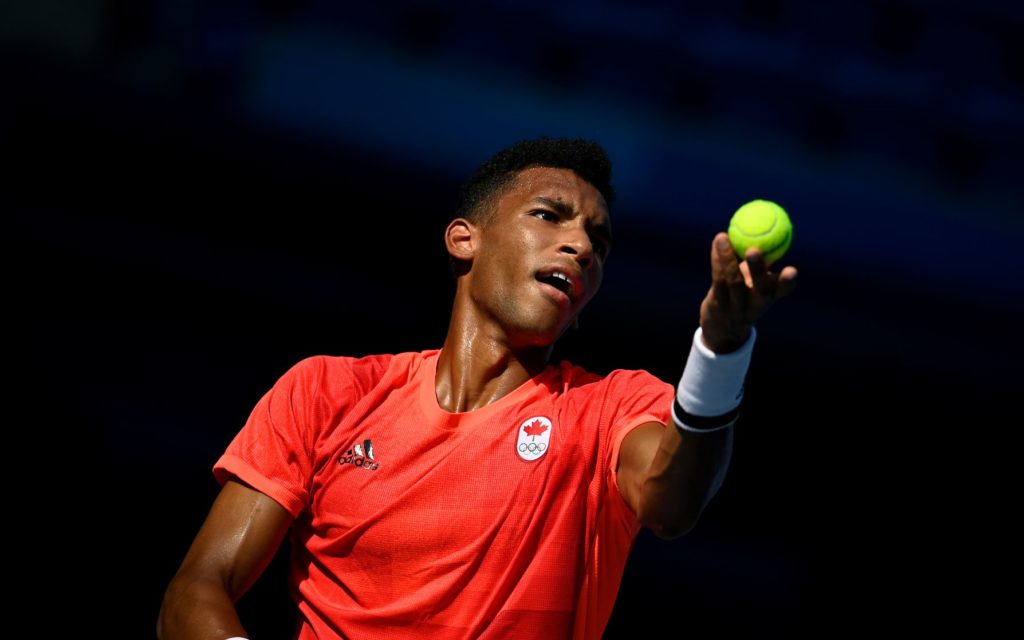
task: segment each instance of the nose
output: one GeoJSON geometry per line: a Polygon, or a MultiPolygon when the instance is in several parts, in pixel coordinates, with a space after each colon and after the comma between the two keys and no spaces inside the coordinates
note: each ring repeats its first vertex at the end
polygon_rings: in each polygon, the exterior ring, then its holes
{"type": "Polygon", "coordinates": [[[589,237],[584,229],[575,229],[567,230],[566,235],[562,242],[560,249],[561,252],[573,256],[583,270],[589,269],[593,261],[593,246],[589,237]]]}

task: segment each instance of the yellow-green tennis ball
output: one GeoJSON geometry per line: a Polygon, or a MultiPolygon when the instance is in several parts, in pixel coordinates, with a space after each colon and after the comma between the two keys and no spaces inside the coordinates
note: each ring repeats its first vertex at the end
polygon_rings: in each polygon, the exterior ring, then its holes
{"type": "Polygon", "coordinates": [[[770,264],[783,256],[789,248],[792,240],[793,228],[789,216],[781,206],[768,200],[753,200],[740,207],[731,218],[728,233],[730,242],[742,261],[748,248],[757,247],[763,253],[766,263],[770,264]]]}

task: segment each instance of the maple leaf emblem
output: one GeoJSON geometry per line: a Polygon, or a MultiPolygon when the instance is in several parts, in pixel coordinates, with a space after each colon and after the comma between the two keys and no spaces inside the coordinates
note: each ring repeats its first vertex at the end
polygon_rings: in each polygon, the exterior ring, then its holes
{"type": "Polygon", "coordinates": [[[523,428],[526,434],[535,437],[541,435],[549,428],[539,420],[533,420],[532,422],[523,426],[523,428]]]}

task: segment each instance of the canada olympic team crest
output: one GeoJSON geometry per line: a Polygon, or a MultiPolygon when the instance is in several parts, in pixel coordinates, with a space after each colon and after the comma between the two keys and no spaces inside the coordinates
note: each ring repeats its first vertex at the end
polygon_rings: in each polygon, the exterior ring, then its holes
{"type": "Polygon", "coordinates": [[[517,454],[525,461],[534,461],[543,456],[549,450],[552,423],[549,418],[542,416],[536,416],[526,420],[519,426],[516,447],[517,454]]]}

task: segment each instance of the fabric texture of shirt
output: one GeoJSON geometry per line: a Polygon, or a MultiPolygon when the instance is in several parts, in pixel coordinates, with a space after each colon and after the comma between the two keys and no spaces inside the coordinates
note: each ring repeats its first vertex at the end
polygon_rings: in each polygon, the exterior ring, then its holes
{"type": "Polygon", "coordinates": [[[316,356],[297,363],[265,394],[213,470],[220,483],[236,478],[275,500],[294,516],[290,583],[300,612],[299,638],[599,638],[610,616],[631,545],[640,525],[619,493],[615,470],[621,440],[634,428],[649,421],[668,425],[674,389],[643,370],[615,370],[603,378],[566,362],[553,365],[492,404],[466,413],[450,413],[439,407],[434,389],[438,350],[359,358],[316,356]]]}

